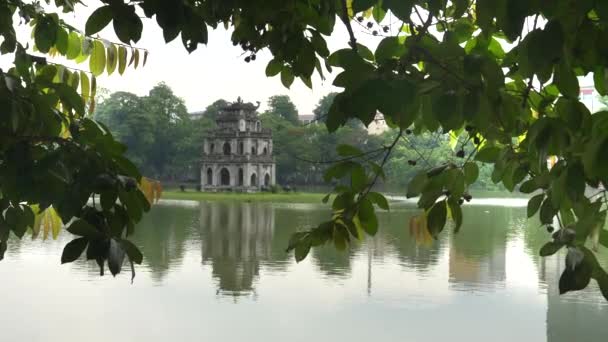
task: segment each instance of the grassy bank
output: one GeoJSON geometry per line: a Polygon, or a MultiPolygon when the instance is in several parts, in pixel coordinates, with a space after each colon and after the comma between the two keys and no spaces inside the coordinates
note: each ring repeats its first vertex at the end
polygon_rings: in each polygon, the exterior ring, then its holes
{"type": "Polygon", "coordinates": [[[201,201],[238,201],[261,202],[294,203],[320,203],[325,194],[321,193],[307,193],[305,192],[291,193],[215,193],[197,192],[192,190],[184,192],[170,189],[170,190],[163,191],[162,199],[190,200],[201,201]]]}

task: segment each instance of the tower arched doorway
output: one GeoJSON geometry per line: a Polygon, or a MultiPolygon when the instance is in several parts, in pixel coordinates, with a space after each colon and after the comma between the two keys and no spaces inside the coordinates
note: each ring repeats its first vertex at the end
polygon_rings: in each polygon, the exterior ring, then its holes
{"type": "Polygon", "coordinates": [[[257,183],[257,176],[254,172],[251,176],[251,186],[255,186],[259,185],[257,183]]]}
{"type": "Polygon", "coordinates": [[[206,184],[209,185],[213,185],[213,172],[211,168],[209,168],[207,169],[206,178],[206,184]]]}
{"type": "Polygon", "coordinates": [[[268,174],[266,174],[264,178],[264,186],[268,187],[269,185],[270,187],[270,175],[268,174]]]}
{"type": "Polygon", "coordinates": [[[243,170],[241,167],[238,172],[238,184],[239,186],[243,186],[244,182],[244,177],[243,170]]]}
{"type": "Polygon", "coordinates": [[[222,168],[222,170],[220,172],[221,185],[224,186],[229,186],[230,184],[230,173],[227,168],[222,168]]]}

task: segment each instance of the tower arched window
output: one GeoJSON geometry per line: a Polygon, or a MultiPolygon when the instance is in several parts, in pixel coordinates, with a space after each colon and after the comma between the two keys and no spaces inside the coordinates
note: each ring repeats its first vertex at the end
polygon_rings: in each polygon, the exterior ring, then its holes
{"type": "Polygon", "coordinates": [[[206,184],[209,185],[213,185],[213,172],[211,168],[208,168],[207,171],[207,179],[206,184]]]}
{"type": "Polygon", "coordinates": [[[231,147],[229,142],[225,142],[223,146],[223,154],[226,155],[230,155],[231,153],[231,147]]]}
{"type": "Polygon", "coordinates": [[[242,142],[240,142],[238,146],[238,154],[240,155],[244,154],[244,143],[242,142]]]}

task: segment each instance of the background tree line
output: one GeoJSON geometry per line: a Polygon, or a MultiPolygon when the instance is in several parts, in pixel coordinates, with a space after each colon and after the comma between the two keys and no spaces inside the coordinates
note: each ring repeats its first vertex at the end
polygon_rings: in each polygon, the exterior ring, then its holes
{"type": "MultiPolygon", "coordinates": [[[[170,182],[195,182],[198,178],[198,162],[201,158],[202,144],[207,131],[215,127],[215,119],[223,106],[229,103],[223,99],[218,99],[206,108],[200,116],[190,116],[183,99],[179,98],[168,85],[161,83],[152,88],[147,96],[139,96],[126,92],[117,92],[102,97],[95,118],[109,127],[117,139],[128,146],[127,156],[142,170],[143,174],[170,182]]],[[[331,92],[320,100],[313,111],[315,119],[313,123],[303,124],[299,119],[299,111],[287,95],[275,95],[268,99],[267,110],[259,115],[264,127],[272,129],[275,149],[274,154],[277,164],[277,179],[280,184],[304,186],[322,186],[327,184],[323,178],[323,173],[332,162],[340,158],[337,152],[338,145],[351,145],[370,153],[370,159],[381,157],[372,153],[390,143],[395,132],[390,129],[379,135],[370,134],[360,121],[352,120],[343,129],[330,134],[323,123],[336,94],[331,92]]],[[[457,153],[455,143],[441,134],[425,134],[416,136],[411,135],[399,142],[391,159],[386,166],[387,183],[379,185],[404,192],[408,183],[423,167],[436,166],[457,153]]],[[[503,189],[491,181],[491,168],[481,167],[478,185],[480,189],[494,190],[503,189]]]]}

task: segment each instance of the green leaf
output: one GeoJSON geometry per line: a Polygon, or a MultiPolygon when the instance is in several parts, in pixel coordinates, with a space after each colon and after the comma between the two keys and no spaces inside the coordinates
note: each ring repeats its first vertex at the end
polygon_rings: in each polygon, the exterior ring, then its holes
{"type": "Polygon", "coordinates": [[[372,13],[374,20],[378,23],[382,22],[386,14],[386,12],[382,7],[380,3],[377,3],[373,8],[372,13]]]}
{"type": "Polygon", "coordinates": [[[0,241],[0,261],[4,259],[4,256],[7,249],[7,242],[5,240],[1,240],[3,241],[0,241]]]}
{"type": "Polygon", "coordinates": [[[533,197],[528,201],[527,208],[527,217],[529,218],[533,216],[537,213],[540,208],[541,205],[544,198],[544,194],[540,194],[533,197]]]}
{"type": "Polygon", "coordinates": [[[460,205],[458,203],[455,197],[451,197],[448,201],[448,205],[450,210],[451,215],[455,225],[455,232],[458,233],[461,227],[463,222],[463,218],[462,209],[460,205]]]}
{"type": "Polygon", "coordinates": [[[105,48],[102,42],[95,40],[93,43],[92,51],[89,62],[90,72],[95,76],[99,76],[104,72],[106,64],[106,57],[105,48]]]}
{"type": "Polygon", "coordinates": [[[375,54],[375,58],[378,63],[383,63],[391,59],[400,57],[405,53],[406,49],[402,39],[399,37],[385,37],[379,44],[376,50],[375,54]]]}
{"type": "Polygon", "coordinates": [[[578,98],[580,94],[580,89],[579,85],[578,80],[575,73],[563,57],[559,64],[556,66],[554,78],[554,82],[562,94],[567,97],[574,99],[578,98]]]}
{"type": "Polygon", "coordinates": [[[375,203],[379,207],[384,210],[389,210],[389,205],[388,201],[385,196],[377,192],[369,192],[367,196],[371,202],[375,203]]]}
{"type": "Polygon", "coordinates": [[[409,198],[415,197],[420,195],[428,180],[427,172],[425,171],[421,171],[423,172],[420,172],[409,181],[406,197],[409,198]]]}
{"type": "Polygon", "coordinates": [[[439,235],[444,228],[447,218],[447,212],[446,201],[441,201],[435,203],[428,213],[428,230],[431,235],[435,238],[439,235]]]}
{"type": "Polygon", "coordinates": [[[325,57],[329,56],[330,53],[327,47],[327,44],[325,40],[318,31],[314,30],[309,30],[312,34],[311,41],[311,43],[314,48],[314,49],[320,56],[325,57]]]}
{"type": "Polygon", "coordinates": [[[71,223],[67,231],[75,235],[81,236],[90,239],[97,238],[101,237],[101,233],[93,226],[87,222],[81,219],[78,219],[71,223]]]}
{"type": "Polygon", "coordinates": [[[363,190],[368,184],[368,178],[364,168],[360,165],[358,165],[352,169],[351,177],[352,187],[354,192],[358,192],[363,190]]]}
{"type": "Polygon", "coordinates": [[[357,51],[358,53],[362,58],[373,62],[375,59],[374,55],[368,47],[359,43],[357,43],[357,51]]]}
{"type": "Polygon", "coordinates": [[[309,253],[311,246],[309,239],[302,239],[295,245],[294,254],[295,258],[298,263],[305,259],[309,253]]]}
{"type": "Polygon", "coordinates": [[[90,93],[90,82],[88,77],[86,73],[82,71],[80,71],[80,85],[82,98],[86,101],[85,102],[89,99],[90,93]]]}
{"type": "Polygon", "coordinates": [[[445,174],[445,180],[447,184],[447,188],[450,192],[452,196],[459,198],[461,197],[465,190],[465,177],[462,171],[457,168],[448,170],[445,174]]]}
{"type": "Polygon", "coordinates": [[[476,11],[477,25],[484,31],[488,31],[492,28],[493,24],[493,19],[495,15],[496,7],[495,0],[478,0],[475,7],[476,11]]]}
{"type": "Polygon", "coordinates": [[[112,11],[110,6],[102,6],[95,10],[88,19],[85,26],[85,35],[92,35],[99,32],[104,28],[111,22],[112,18],[112,11]]]}
{"type": "Polygon", "coordinates": [[[474,184],[477,179],[479,175],[479,169],[477,164],[473,162],[468,162],[464,164],[463,169],[466,182],[467,186],[468,185],[474,184]]]}
{"type": "Polygon", "coordinates": [[[593,268],[586,256],[585,258],[581,263],[581,264],[573,270],[567,267],[563,272],[559,280],[559,287],[560,295],[571,291],[576,291],[581,290],[587,287],[590,281],[591,277],[593,273],[593,268]]]}
{"type": "Polygon", "coordinates": [[[58,27],[55,21],[48,15],[45,15],[40,17],[37,24],[35,28],[34,35],[36,46],[40,52],[45,53],[49,52],[50,48],[56,43],[58,27]]]}
{"type": "Polygon", "coordinates": [[[126,253],[129,258],[130,261],[136,264],[141,264],[143,261],[143,256],[139,249],[130,241],[128,240],[121,240],[120,242],[123,249],[126,253]]]}
{"type": "Polygon", "coordinates": [[[115,71],[117,65],[118,57],[118,52],[116,46],[112,43],[107,49],[107,62],[106,64],[107,74],[110,75],[115,71]]]}
{"type": "Polygon", "coordinates": [[[107,262],[108,260],[108,266],[113,276],[120,273],[124,260],[125,252],[122,247],[115,239],[110,239],[110,245],[108,251],[107,262]]]}
{"type": "Polygon", "coordinates": [[[130,44],[131,41],[136,42],[140,41],[143,24],[140,18],[135,11],[135,6],[123,4],[112,7],[114,16],[113,25],[116,34],[119,39],[126,44],[130,44]]]}
{"type": "Polygon", "coordinates": [[[290,68],[284,66],[281,72],[281,81],[284,86],[289,89],[293,83],[294,79],[294,76],[290,68]]]}
{"type": "Polygon", "coordinates": [[[274,59],[272,59],[268,64],[265,71],[267,77],[272,77],[277,75],[282,72],[283,67],[283,63],[278,60],[274,59]]]}
{"type": "Polygon", "coordinates": [[[336,150],[339,156],[345,157],[358,156],[362,155],[363,153],[360,149],[354,146],[346,144],[341,144],[336,147],[336,150]]]}
{"type": "Polygon", "coordinates": [[[540,208],[540,219],[541,223],[546,224],[551,224],[553,223],[553,219],[556,214],[556,210],[554,208],[552,203],[551,198],[546,198],[548,199],[545,199],[540,208]]]}
{"type": "Polygon", "coordinates": [[[67,244],[64,248],[61,258],[61,263],[63,264],[72,262],[76,260],[81,256],[88,244],[88,239],[84,237],[80,237],[73,240],[67,244]]]}
{"type": "Polygon", "coordinates": [[[378,223],[376,214],[372,203],[369,199],[365,198],[360,201],[359,210],[357,215],[360,221],[365,232],[371,236],[375,236],[378,230],[378,223]]]}
{"type": "Polygon", "coordinates": [[[73,31],[69,33],[68,38],[68,48],[66,54],[66,58],[70,59],[71,60],[76,58],[80,55],[81,51],[82,43],[78,34],[77,33],[73,31]]]}
{"type": "Polygon", "coordinates": [[[550,241],[541,247],[540,252],[539,251],[540,256],[545,257],[552,255],[559,251],[564,245],[560,243],[554,241],[550,241]]]}
{"type": "Polygon", "coordinates": [[[501,151],[500,147],[489,145],[491,146],[486,146],[479,150],[475,156],[475,160],[476,160],[487,163],[494,163],[496,162],[501,151]]]}
{"type": "Polygon", "coordinates": [[[127,65],[127,55],[128,53],[126,48],[122,46],[119,46],[118,51],[118,71],[120,75],[123,75],[127,65]]]}
{"type": "Polygon", "coordinates": [[[594,81],[595,88],[600,95],[604,96],[608,95],[608,79],[605,71],[605,67],[603,66],[597,66],[594,71],[593,77],[594,81]]]}
{"type": "Polygon", "coordinates": [[[69,39],[68,32],[64,29],[60,27],[59,26],[57,33],[57,37],[55,45],[57,49],[58,52],[63,55],[66,55],[68,50],[69,44],[69,39]]]}

